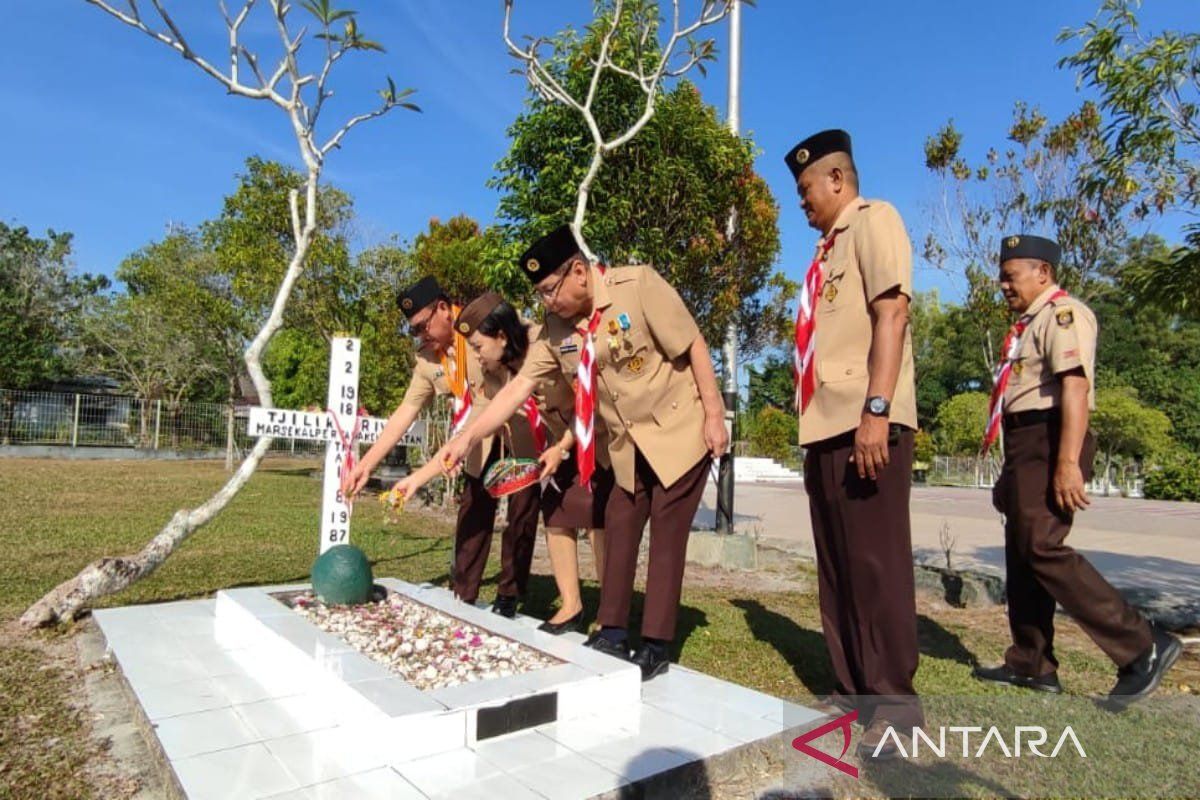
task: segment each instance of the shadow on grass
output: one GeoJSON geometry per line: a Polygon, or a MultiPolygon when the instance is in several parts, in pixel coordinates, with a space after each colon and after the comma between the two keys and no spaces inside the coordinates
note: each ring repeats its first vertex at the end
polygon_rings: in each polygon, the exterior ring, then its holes
{"type": "Polygon", "coordinates": [[[789,617],[766,608],[758,601],[746,599],[733,599],[730,603],[745,613],[748,626],[755,639],[770,644],[792,668],[796,677],[812,695],[821,696],[829,694],[835,687],[835,681],[828,658],[824,637],[816,632],[802,627],[789,617]]]}
{"type": "Polygon", "coordinates": [[[975,667],[979,663],[975,655],[965,647],[957,635],[947,630],[930,617],[919,614],[917,619],[918,641],[919,650],[922,654],[940,659],[950,660],[969,667],[975,667]]]}

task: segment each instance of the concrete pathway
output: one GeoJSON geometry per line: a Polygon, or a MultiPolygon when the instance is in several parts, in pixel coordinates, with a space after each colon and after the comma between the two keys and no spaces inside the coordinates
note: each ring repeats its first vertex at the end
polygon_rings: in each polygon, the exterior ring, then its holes
{"type": "MultiPolygon", "coordinates": [[[[1200,504],[1093,496],[1091,508],[1078,514],[1068,542],[1086,556],[1115,586],[1149,589],[1177,596],[1200,598],[1200,504]]],[[[1004,574],[1003,532],[1000,517],[991,507],[989,491],[976,489],[941,487],[914,487],[911,507],[915,561],[945,566],[938,533],[945,524],[954,540],[953,567],[1004,574]]],[[[800,483],[779,484],[737,484],[735,498],[735,525],[739,532],[757,535],[764,542],[795,552],[813,555],[812,536],[807,497],[800,483]]],[[[713,528],[715,516],[715,488],[710,481],[696,518],[697,528],[713,528]]]]}

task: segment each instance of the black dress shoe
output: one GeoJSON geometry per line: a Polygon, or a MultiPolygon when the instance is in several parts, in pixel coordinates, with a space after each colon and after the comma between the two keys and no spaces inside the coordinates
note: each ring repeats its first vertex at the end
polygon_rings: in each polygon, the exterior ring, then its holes
{"type": "Polygon", "coordinates": [[[585,642],[584,646],[614,657],[628,662],[630,654],[627,644],[623,639],[620,643],[614,643],[601,636],[598,631],[589,637],[585,642]]]}
{"type": "Polygon", "coordinates": [[[497,595],[491,610],[495,613],[508,618],[514,618],[517,612],[518,597],[512,596],[497,595]]]}
{"type": "Polygon", "coordinates": [[[1108,708],[1117,711],[1122,710],[1132,703],[1145,698],[1154,692],[1161,682],[1163,676],[1178,659],[1182,650],[1182,645],[1178,638],[1154,626],[1152,645],[1132,663],[1118,670],[1118,679],[1108,697],[1108,708]]]}
{"type": "Polygon", "coordinates": [[[1007,685],[1055,694],[1061,694],[1063,690],[1055,671],[1043,676],[1035,677],[1022,675],[1016,672],[1006,664],[995,667],[975,667],[972,676],[981,681],[1007,685]]]}
{"type": "Polygon", "coordinates": [[[648,681],[659,675],[667,673],[670,662],[670,655],[669,650],[653,648],[643,644],[634,654],[630,660],[641,669],[643,682],[648,681]]]}
{"type": "Polygon", "coordinates": [[[574,616],[560,623],[552,623],[548,620],[542,623],[538,626],[537,630],[549,633],[555,635],[560,635],[569,632],[579,632],[582,630],[583,614],[582,610],[574,616]]]}

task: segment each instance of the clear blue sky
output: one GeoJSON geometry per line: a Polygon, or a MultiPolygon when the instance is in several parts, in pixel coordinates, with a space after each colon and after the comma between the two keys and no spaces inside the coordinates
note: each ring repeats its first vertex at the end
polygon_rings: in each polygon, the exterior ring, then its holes
{"type": "MultiPolygon", "coordinates": [[[[950,117],[965,134],[966,152],[975,155],[1002,141],[1014,99],[1025,98],[1055,118],[1079,103],[1073,76],[1055,67],[1067,49],[1054,43],[1057,32],[1092,18],[1099,0],[1014,0],[1001,4],[941,0],[826,2],[759,0],[758,8],[745,8],[742,120],[762,151],[758,165],[781,203],[782,269],[798,278],[811,254],[815,234],[804,223],[782,155],[796,140],[825,127],[844,127],[853,134],[865,195],[896,203],[918,243],[927,230],[925,209],[936,195],[936,184],[923,167],[923,140],[950,117]]],[[[1,51],[0,218],[41,232],[50,227],[74,232],[78,268],[110,274],[123,257],[161,235],[170,222],[192,225],[215,215],[248,154],[298,163],[284,116],[271,106],[225,95],[217,84],[161,46],[79,0],[40,0],[7,9],[8,36],[1,51]]],[[[349,58],[333,84],[342,90],[327,114],[336,118],[370,107],[386,72],[401,86],[416,86],[423,115],[400,112],[355,130],[329,163],[327,179],[353,194],[359,218],[356,246],[376,244],[392,234],[411,239],[432,218],[465,212],[485,223],[493,219],[498,197],[483,185],[507,147],[505,132],[527,93],[501,40],[502,2],[495,0],[346,0],[360,12],[360,29],[387,46],[388,53],[349,58]]],[[[517,0],[515,31],[543,34],[585,19],[591,0],[517,0]]],[[[214,0],[169,1],[197,50],[221,60],[223,26],[214,0]]],[[[1151,0],[1143,14],[1148,27],[1194,27],[1193,0],[1151,0]]],[[[717,64],[700,84],[706,99],[723,110],[726,96],[725,64],[717,64]]],[[[958,294],[953,280],[918,263],[916,287],[958,294]]],[[[246,30],[249,44],[276,41],[262,21],[246,30]]],[[[715,34],[723,51],[728,35],[723,27],[715,34]]],[[[1171,240],[1178,230],[1164,225],[1160,231],[1171,240]]]]}

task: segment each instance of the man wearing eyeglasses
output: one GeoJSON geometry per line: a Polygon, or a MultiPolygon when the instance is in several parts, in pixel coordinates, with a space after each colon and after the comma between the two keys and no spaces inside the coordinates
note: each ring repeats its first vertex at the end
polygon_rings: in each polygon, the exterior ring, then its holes
{"type": "Polygon", "coordinates": [[[609,434],[608,449],[617,484],[605,508],[606,550],[598,621],[601,627],[586,643],[595,650],[637,663],[645,681],[667,671],[673,644],[689,534],[713,458],[723,454],[728,444],[723,405],[706,342],[680,296],[653,268],[646,266],[606,268],[588,263],[568,226],[563,226],[534,243],[519,262],[547,311],[546,321],[521,370],[459,436],[447,443],[441,454],[445,468],[453,468],[471,452],[477,441],[499,428],[545,378],[560,375],[575,381],[578,467],[583,477],[596,454],[587,448],[592,424],[601,418],[609,434]],[[627,631],[641,537],[648,520],[650,537],[641,645],[631,659],[627,631]]]}
{"type": "MultiPolygon", "coordinates": [[[[364,487],[373,471],[435,397],[449,395],[454,399],[453,425],[460,430],[474,413],[478,415],[504,383],[501,378],[485,371],[476,356],[455,333],[453,323],[457,312],[435,279],[427,276],[399,294],[397,301],[409,324],[409,330],[418,343],[418,354],[407,393],[370,449],[343,479],[342,492],[352,497],[364,487]]],[[[476,601],[486,563],[498,501],[487,493],[482,478],[486,468],[498,455],[497,436],[483,437],[465,457],[466,476],[457,519],[453,589],[458,598],[470,604],[476,601]]],[[[523,491],[509,497],[507,525],[503,534],[502,565],[493,612],[513,618],[528,578],[536,535],[539,494],[535,491],[523,491]]],[[[512,427],[519,436],[525,429],[524,425],[512,427]]]]}

